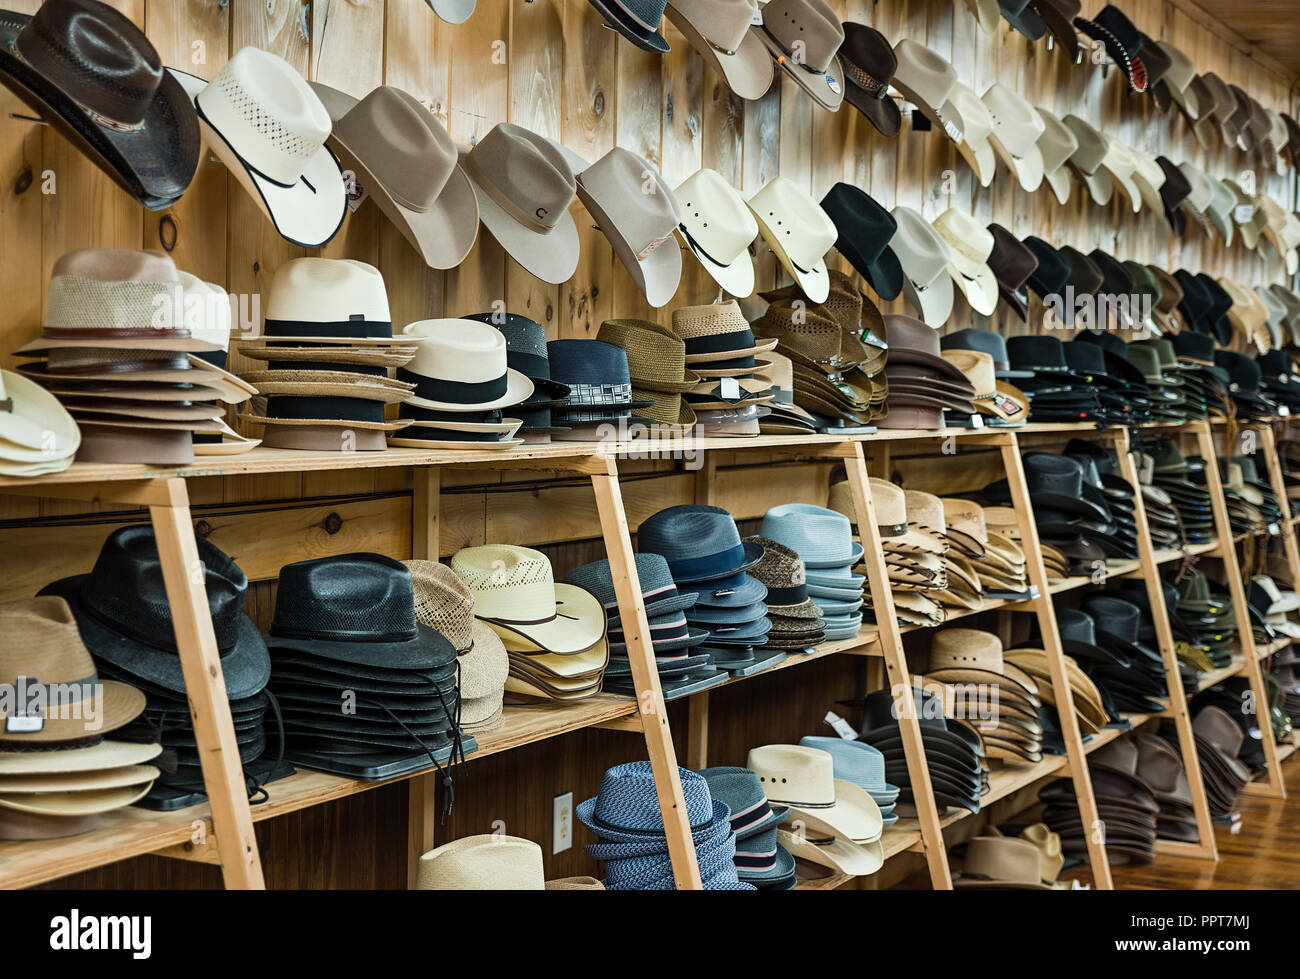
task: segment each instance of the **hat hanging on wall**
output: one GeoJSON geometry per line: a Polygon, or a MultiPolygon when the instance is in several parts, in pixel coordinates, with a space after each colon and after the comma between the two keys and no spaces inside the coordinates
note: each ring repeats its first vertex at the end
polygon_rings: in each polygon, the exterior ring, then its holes
{"type": "Polygon", "coordinates": [[[441,20],[453,24],[460,24],[464,22],[474,13],[476,6],[476,0],[426,0],[427,4],[441,20]]]}
{"type": "Polygon", "coordinates": [[[645,50],[665,54],[671,49],[659,29],[664,16],[666,4],[665,0],[588,0],[591,4],[605,19],[609,28],[618,32],[636,46],[645,50]]]}
{"type": "Polygon", "coordinates": [[[897,223],[897,230],[889,246],[901,263],[903,274],[903,293],[919,312],[926,325],[937,328],[945,324],[952,310],[953,284],[947,270],[949,263],[948,246],[928,222],[916,210],[898,205],[892,213],[897,223]]]}
{"type": "Polygon", "coordinates": [[[33,16],[7,10],[0,26],[0,81],[144,206],[157,211],[171,205],[190,185],[200,160],[201,140],[198,121],[186,91],[163,69],[158,54],[142,30],[118,10],[95,0],[52,0],[39,6],[33,16]]]}
{"type": "Polygon", "coordinates": [[[842,26],[845,38],[839,50],[839,58],[844,69],[846,86],[845,100],[863,114],[877,131],[887,137],[897,136],[901,125],[901,112],[896,102],[887,95],[897,64],[897,60],[888,39],[877,30],[859,23],[845,22],[842,26]]]}
{"type": "Polygon", "coordinates": [[[347,211],[347,193],[340,163],[326,145],[332,126],[328,112],[308,83],[285,59],[251,45],[240,50],[224,65],[211,83],[175,69],[169,69],[193,99],[206,141],[284,238],[305,248],[318,248],[329,242],[341,227],[347,211]]]}
{"type": "Polygon", "coordinates": [[[902,270],[897,257],[888,246],[898,226],[894,217],[880,204],[862,190],[850,184],[839,182],[834,185],[823,199],[821,205],[837,229],[838,236],[834,246],[866,280],[881,298],[888,301],[897,297],[902,287],[902,270]]]}
{"type": "Polygon", "coordinates": [[[950,208],[934,220],[933,227],[948,246],[947,269],[953,281],[961,291],[974,311],[984,315],[991,315],[996,307],[999,293],[997,280],[987,262],[994,248],[993,235],[968,214],[956,208],[950,208]]]}
{"type": "Polygon", "coordinates": [[[746,100],[758,100],[770,89],[774,76],[774,65],[762,42],[750,29],[760,18],[758,0],[670,0],[665,10],[665,16],[725,81],[733,93],[746,100]]]}
{"type": "Polygon", "coordinates": [[[925,116],[955,142],[960,142],[964,129],[964,121],[959,111],[950,100],[950,95],[957,82],[957,73],[951,64],[935,51],[908,38],[903,38],[893,47],[897,63],[892,85],[909,102],[921,110],[925,116]]]}
{"type": "Polygon", "coordinates": [[[813,303],[824,302],[829,294],[830,282],[825,259],[838,238],[838,230],[829,216],[807,193],[787,178],[777,176],[753,195],[747,202],[758,224],[760,233],[782,265],[813,303]]]}
{"type": "Polygon", "coordinates": [[[962,116],[964,126],[961,138],[957,143],[958,151],[970,166],[981,186],[987,187],[992,184],[996,169],[996,157],[990,138],[993,128],[993,121],[989,112],[977,94],[959,81],[954,85],[948,100],[962,116]]]}
{"type": "Polygon", "coordinates": [[[837,54],[845,38],[845,32],[838,18],[824,0],[770,0],[761,9],[761,23],[755,23],[751,30],[762,42],[778,65],[822,107],[832,111],[838,110],[845,97],[843,68],[837,54]]]}

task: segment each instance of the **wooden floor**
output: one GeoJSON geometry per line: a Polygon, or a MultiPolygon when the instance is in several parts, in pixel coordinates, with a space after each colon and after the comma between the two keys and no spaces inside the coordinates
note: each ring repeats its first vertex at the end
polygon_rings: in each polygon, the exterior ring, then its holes
{"type": "MultiPolygon", "coordinates": [[[[1220,860],[1215,862],[1160,855],[1149,867],[1112,867],[1115,888],[1123,889],[1300,889],[1300,755],[1294,755],[1282,764],[1290,791],[1287,800],[1280,801],[1244,795],[1239,804],[1241,819],[1235,834],[1226,826],[1215,827],[1220,860]]],[[[1087,870],[1062,875],[1066,879],[1076,877],[1085,884],[1091,878],[1087,870]]]]}

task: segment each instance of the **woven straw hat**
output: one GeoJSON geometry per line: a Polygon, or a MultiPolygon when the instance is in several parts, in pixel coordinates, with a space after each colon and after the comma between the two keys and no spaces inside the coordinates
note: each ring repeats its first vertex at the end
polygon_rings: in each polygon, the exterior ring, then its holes
{"type": "Polygon", "coordinates": [[[988,538],[988,533],[982,508],[978,504],[968,500],[953,498],[941,498],[946,526],[946,535],[952,544],[970,557],[979,558],[984,556],[988,538]]]}
{"type": "Polygon", "coordinates": [[[144,764],[159,755],[162,750],[162,745],[104,740],[87,747],[44,751],[0,751],[0,775],[7,776],[82,773],[144,764]]]}
{"type": "Polygon", "coordinates": [[[541,847],[531,840],[503,835],[485,834],[466,837],[441,846],[422,855],[419,861],[416,890],[543,890],[545,886],[541,847]]]}
{"type": "Polygon", "coordinates": [[[468,651],[473,641],[474,597],[458,576],[448,567],[438,562],[425,560],[409,560],[402,563],[410,570],[417,620],[440,634],[450,642],[459,655],[468,651]]]}
{"type": "Polygon", "coordinates": [[[662,325],[648,321],[628,319],[606,320],[599,329],[596,339],[612,343],[626,350],[633,388],[669,393],[689,391],[701,378],[686,367],[686,347],[681,337],[662,325]]]}
{"type": "Polygon", "coordinates": [[[823,834],[854,841],[873,841],[879,839],[882,829],[882,820],[879,807],[866,791],[854,783],[834,777],[834,763],[831,755],[822,750],[794,745],[767,745],[751,749],[745,766],[758,775],[770,803],[789,807],[791,820],[803,821],[811,835],[823,834]]]}
{"type": "Polygon", "coordinates": [[[808,596],[806,568],[803,561],[795,551],[776,541],[761,537],[751,538],[763,548],[763,557],[757,565],[750,569],[749,574],[764,584],[768,591],[765,601],[769,610],[785,617],[798,619],[813,620],[820,618],[821,610],[808,596]]]}
{"type": "Polygon", "coordinates": [[[693,365],[747,358],[770,351],[776,347],[778,340],[756,341],[752,329],[735,300],[721,303],[682,307],[673,311],[672,330],[686,345],[686,364],[693,365]]]}

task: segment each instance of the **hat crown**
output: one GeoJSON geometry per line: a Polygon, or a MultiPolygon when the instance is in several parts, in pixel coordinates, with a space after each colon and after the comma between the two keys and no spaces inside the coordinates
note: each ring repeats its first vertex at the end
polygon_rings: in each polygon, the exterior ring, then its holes
{"type": "Polygon", "coordinates": [[[415,357],[404,366],[406,371],[423,377],[474,384],[501,379],[507,372],[506,340],[500,331],[489,325],[472,320],[456,319],[431,319],[408,324],[403,330],[403,335],[421,339],[415,357]]]}
{"type": "Polygon", "coordinates": [[[223,350],[228,349],[231,332],[232,315],[229,295],[219,286],[205,282],[186,272],[178,272],[181,290],[179,312],[181,316],[180,325],[191,337],[220,345],[223,350]]]}
{"type": "Polygon", "coordinates": [[[1078,146],[1068,159],[1086,175],[1090,176],[1096,172],[1106,154],[1109,140],[1089,122],[1073,114],[1067,114],[1063,121],[1075,137],[1078,146]]]}
{"type": "Polygon", "coordinates": [[[986,142],[993,131],[993,120],[988,110],[976,92],[958,81],[953,87],[947,100],[956,108],[962,122],[962,141],[973,148],[986,142]]]}
{"type": "Polygon", "coordinates": [[[957,208],[949,208],[935,219],[933,226],[951,250],[976,263],[985,264],[993,250],[994,240],[992,234],[978,223],[973,217],[957,208]]]}
{"type": "Polygon", "coordinates": [[[416,620],[444,636],[459,653],[467,652],[472,644],[472,632],[474,621],[474,598],[464,584],[449,567],[438,562],[423,560],[408,560],[403,563],[411,575],[416,620]]]}
{"type": "MultiPolygon", "coordinates": [[[[648,761],[638,761],[614,766],[605,772],[595,801],[594,818],[597,824],[627,832],[637,832],[662,836],[664,828],[652,770],[648,761]]],[[[693,828],[705,827],[712,821],[714,809],[708,783],[700,773],[678,768],[688,823],[693,828]]]]}
{"type": "Polygon", "coordinates": [[[141,125],[163,81],[164,72],[159,55],[142,30],[120,11],[93,0],[46,0],[12,42],[14,50],[23,61],[80,104],[122,128],[141,125]]]}
{"type": "Polygon", "coordinates": [[[626,350],[616,345],[602,340],[571,339],[550,341],[548,345],[548,353],[553,379],[567,384],[612,385],[630,385],[630,371],[626,350]]]}
{"type": "Polygon", "coordinates": [[[1198,212],[1204,212],[1209,205],[1213,197],[1213,189],[1208,177],[1201,169],[1194,164],[1185,161],[1179,164],[1179,169],[1189,185],[1189,192],[1187,196],[1186,203],[1198,212]]]}
{"type": "Polygon", "coordinates": [[[734,519],[730,513],[719,507],[685,504],[662,510],[643,521],[637,531],[639,549],[664,556],[671,569],[676,561],[702,555],[709,555],[732,551],[741,547],[741,540],[734,519]]]}
{"type": "Polygon", "coordinates": [[[659,324],[647,321],[630,319],[606,320],[598,331],[596,339],[614,344],[626,350],[631,380],[650,382],[681,381],[685,375],[686,346],[683,340],[667,328],[659,324]]]}
{"type": "Polygon", "coordinates": [[[988,533],[983,509],[975,502],[955,498],[941,498],[946,526],[952,530],[963,532],[982,544],[988,542],[988,533]]]}
{"type": "Polygon", "coordinates": [[[1068,640],[1090,646],[1096,646],[1095,624],[1093,619],[1087,614],[1079,610],[1064,608],[1057,608],[1056,613],[1058,627],[1062,640],[1068,640]]]}
{"type": "Polygon", "coordinates": [[[1097,630],[1120,638],[1129,643],[1137,643],[1139,636],[1141,617],[1141,608],[1122,599],[1102,595],[1092,596],[1085,600],[1083,607],[1087,614],[1092,618],[1097,630]]]}
{"type": "Polygon", "coordinates": [[[849,81],[865,89],[871,94],[881,98],[886,97],[889,83],[897,67],[897,59],[889,40],[879,31],[866,25],[853,22],[842,23],[845,37],[838,54],[849,81]]]}
{"type": "Polygon", "coordinates": [[[741,258],[759,233],[755,219],[740,193],[716,171],[702,168],[678,186],[675,193],[679,208],[681,226],[695,243],[701,258],[715,266],[729,265],[741,258]]]}
{"type": "Polygon", "coordinates": [[[760,536],[746,538],[755,541],[763,548],[763,557],[748,573],[770,589],[776,589],[798,587],[807,583],[806,568],[803,561],[797,552],[774,540],[760,536]]]}
{"type": "Polygon", "coordinates": [[[819,74],[826,72],[844,40],[844,30],[839,20],[823,0],[771,0],[762,9],[763,27],[795,63],[819,74]]]}
{"type": "Polygon", "coordinates": [[[224,65],[214,80],[196,98],[199,113],[252,169],[274,183],[287,187],[297,184],[308,162],[321,150],[331,131],[331,120],[323,104],[301,75],[283,58],[252,46],[241,49],[224,65]]]}
{"type": "Polygon", "coordinates": [[[49,336],[72,335],[89,337],[123,335],[183,337],[187,335],[177,316],[177,299],[180,294],[180,278],[171,258],[161,253],[121,249],[84,249],[66,253],[55,263],[48,288],[44,335],[49,336]]]}
{"type": "Polygon", "coordinates": [[[723,53],[734,53],[739,49],[759,12],[758,0],[673,0],[672,6],[706,41],[709,45],[723,53]]]}
{"type": "Polygon", "coordinates": [[[837,228],[837,243],[849,241],[863,263],[874,263],[889,245],[897,227],[894,217],[878,202],[858,187],[839,181],[831,189],[820,204],[837,228]]]}
{"type": "Polygon", "coordinates": [[[936,495],[920,491],[908,489],[904,491],[905,502],[909,524],[915,524],[940,534],[945,532],[944,512],[941,500],[936,495]]]}
{"type": "Polygon", "coordinates": [[[1077,498],[1081,496],[1083,475],[1081,466],[1072,459],[1044,452],[1027,454],[1023,459],[1027,483],[1031,496],[1038,494],[1049,494],[1077,498]]]}
{"type": "Polygon", "coordinates": [[[839,360],[843,343],[843,332],[837,321],[823,312],[824,306],[801,304],[803,300],[779,300],[769,304],[762,317],[752,325],[756,335],[769,339],[779,339],[781,348],[819,364],[830,364],[839,360]]]}
{"type": "Polygon", "coordinates": [[[834,778],[852,782],[867,790],[884,791],[886,782],[884,755],[877,747],[859,741],[827,736],[805,736],[800,739],[800,746],[825,752],[831,756],[834,778]]]}
{"type": "Polygon", "coordinates": [[[1037,336],[1016,336],[1007,339],[1008,356],[1013,369],[1060,371],[1067,367],[1064,350],[1064,345],[1057,337],[1037,336]]]}
{"type": "Polygon", "coordinates": [[[768,825],[775,831],[776,822],[757,774],[747,768],[718,766],[704,769],[698,773],[707,783],[712,799],[725,804],[731,813],[731,825],[739,840],[747,838],[768,825]]]}
{"type": "Polygon", "coordinates": [[[515,621],[534,622],[553,618],[557,611],[557,600],[551,563],[545,554],[529,548],[505,545],[487,545],[462,549],[452,558],[451,569],[474,596],[476,617],[487,619],[507,619],[515,621]]]}
{"type": "Polygon", "coordinates": [[[902,38],[893,46],[897,65],[894,76],[895,84],[923,101],[924,104],[936,109],[942,106],[949,97],[957,80],[956,70],[948,61],[931,49],[909,38],[902,38]]]}
{"type": "Polygon", "coordinates": [[[962,877],[1006,883],[1037,884],[1041,883],[1040,853],[1037,847],[1028,841],[1012,837],[975,837],[968,842],[962,865],[962,877]]]}
{"type": "Polygon", "coordinates": [[[1001,83],[995,83],[982,95],[982,101],[988,110],[993,126],[993,135],[998,138],[1011,154],[1022,158],[1031,152],[1044,128],[1042,119],[1030,104],[1018,93],[1001,83]]]}
{"type": "MultiPolygon", "coordinates": [[[[643,596],[653,596],[657,601],[677,592],[666,560],[661,554],[639,551],[634,556],[634,563],[643,596]]],[[[565,577],[565,581],[582,587],[594,594],[609,611],[617,610],[617,601],[612,572],[607,558],[572,569],[565,577]]]]}
{"type": "Polygon", "coordinates": [[[418,636],[411,572],[397,560],[378,554],[355,553],[294,563],[281,568],[276,604],[270,632],[270,637],[323,639],[349,642],[397,642],[413,640],[418,636]]]}
{"type": "Polygon", "coordinates": [[[897,314],[884,317],[886,341],[892,353],[896,350],[938,358],[941,351],[939,334],[924,323],[909,316],[897,314]]]}
{"type": "Polygon", "coordinates": [[[487,834],[461,838],[422,855],[419,861],[416,890],[541,890],[545,888],[542,852],[540,846],[531,840],[503,835],[487,834]]]}
{"type": "Polygon", "coordinates": [[[992,331],[967,328],[941,337],[941,350],[966,350],[989,353],[992,358],[995,370],[1009,370],[1007,349],[1005,340],[1001,334],[992,331]]]}
{"type": "Polygon", "coordinates": [[[800,270],[810,270],[821,262],[837,240],[838,232],[832,220],[808,194],[787,178],[777,176],[750,198],[749,207],[757,215],[768,232],[800,270]]]}
{"type": "MultiPolygon", "coordinates": [[[[7,640],[0,654],[0,683],[13,688],[21,677],[38,684],[77,683],[97,683],[95,664],[82,639],[70,608],[63,598],[51,595],[0,603],[0,622],[7,640]]],[[[0,739],[4,730],[0,726],[0,739]]]]}
{"type": "Polygon", "coordinates": [[[877,522],[881,527],[896,527],[906,529],[908,522],[905,492],[898,485],[872,476],[869,481],[873,506],[875,510],[877,522]]]}
{"type": "Polygon", "coordinates": [[[411,94],[392,86],[380,86],[369,93],[334,124],[334,136],[358,153],[365,154],[367,165],[399,206],[421,213],[430,210],[454,173],[458,159],[455,143],[430,110],[411,94]]]}
{"type": "Polygon", "coordinates": [[[819,807],[831,805],[836,801],[833,758],[824,750],[794,745],[767,745],[751,749],[745,765],[758,776],[769,803],[807,807],[819,807]]]}
{"type": "Polygon", "coordinates": [[[317,335],[321,324],[348,323],[355,324],[339,332],[341,337],[352,335],[391,335],[391,315],[383,278],[377,268],[359,261],[306,257],[290,260],[276,270],[265,309],[266,335],[317,335]],[[379,330],[359,334],[354,331],[368,325],[379,326],[379,330]],[[388,324],[387,334],[382,331],[383,324],[388,324]]]}
{"type": "Polygon", "coordinates": [[[653,166],[639,156],[621,147],[615,147],[576,177],[577,191],[586,203],[590,202],[606,214],[616,226],[602,229],[607,236],[623,238],[637,260],[644,260],[659,247],[670,241],[680,219],[678,204],[672,191],[653,166]]]}
{"type": "Polygon", "coordinates": [[[919,212],[905,206],[897,206],[892,212],[898,227],[889,246],[899,260],[905,275],[919,286],[927,286],[945,273],[949,260],[949,249],[947,243],[919,212]]]}
{"type": "Polygon", "coordinates": [[[1049,174],[1055,172],[1069,160],[1078,148],[1079,142],[1073,131],[1058,117],[1045,108],[1035,107],[1043,126],[1037,142],[1043,160],[1045,172],[1049,174]]]}
{"type": "Polygon", "coordinates": [[[760,534],[785,545],[798,554],[804,561],[848,563],[852,560],[854,550],[850,521],[845,515],[825,507],[798,503],[782,505],[769,509],[762,519],[760,534]]]}
{"type": "Polygon", "coordinates": [[[575,176],[563,153],[545,138],[522,127],[511,123],[499,123],[478,142],[464,158],[466,168],[476,184],[511,216],[536,232],[544,234],[554,230],[574,198],[577,187],[575,176]]]}
{"type": "Polygon", "coordinates": [[[997,386],[996,375],[992,355],[981,351],[955,349],[941,350],[942,357],[962,372],[976,392],[976,397],[986,396],[995,393],[997,386]]]}

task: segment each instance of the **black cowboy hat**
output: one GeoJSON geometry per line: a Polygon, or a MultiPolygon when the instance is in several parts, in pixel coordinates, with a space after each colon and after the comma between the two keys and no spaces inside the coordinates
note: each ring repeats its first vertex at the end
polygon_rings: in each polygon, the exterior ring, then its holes
{"type": "MultiPolygon", "coordinates": [[[[866,280],[883,300],[897,299],[902,287],[903,273],[898,258],[888,246],[898,226],[891,213],[862,190],[850,184],[839,182],[834,185],[821,202],[821,206],[836,227],[838,234],[835,247],[866,280]]],[[[892,100],[884,99],[892,106],[892,100]]]]}

